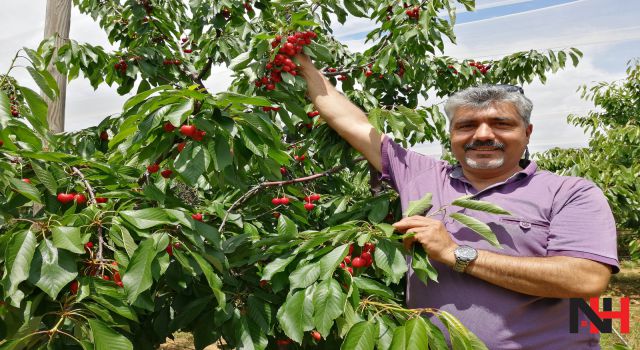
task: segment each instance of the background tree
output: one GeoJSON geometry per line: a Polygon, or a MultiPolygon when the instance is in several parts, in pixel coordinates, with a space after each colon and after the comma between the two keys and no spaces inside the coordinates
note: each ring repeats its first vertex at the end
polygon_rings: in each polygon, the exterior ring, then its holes
{"type": "MultiPolygon", "coordinates": [[[[495,61],[456,60],[443,54],[445,40],[454,41],[455,3],[444,0],[403,3],[392,1],[220,1],[134,0],[118,1],[75,0],[74,5],[97,20],[119,49],[114,52],[72,40],[60,49],[54,64],[72,80],[82,74],[95,88],[105,82],[123,94],[135,89],[136,95],[125,103],[119,115],[107,117],[100,125],[79,132],[51,135],[46,124],[47,106],[38,94],[16,82],[8,73],[0,79],[0,187],[0,260],[2,304],[0,308],[0,348],[121,349],[152,349],[177,330],[192,331],[197,349],[222,339],[229,348],[250,349],[302,348],[387,349],[446,347],[442,332],[425,316],[435,314],[448,328],[455,348],[484,348],[477,338],[449,314],[434,310],[408,310],[404,305],[405,254],[413,254],[413,268],[425,282],[437,277],[423,250],[405,252],[390,223],[404,215],[439,212],[453,206],[506,214],[491,204],[461,199],[444,208],[431,208],[429,195],[400,214],[397,194],[376,181],[367,164],[334,132],[324,124],[304,95],[305,88],[293,56],[301,51],[312,56],[333,83],[338,83],[345,94],[367,111],[373,125],[407,146],[426,141],[446,140],[445,119],[434,99],[479,83],[527,83],[565,66],[567,56],[577,65],[580,51],[517,52],[495,61]],[[344,22],[348,16],[368,18],[378,25],[366,36],[373,46],[361,53],[353,53],[331,35],[331,21],[344,22]],[[228,91],[212,95],[206,85],[213,65],[226,65],[236,76],[228,91]]],[[[46,69],[52,58],[51,40],[17,55],[45,94],[53,99],[58,91],[46,69]]],[[[459,213],[453,216],[496,245],[495,238],[487,226],[459,213]]],[[[470,11],[474,1],[458,1],[470,11]]]]}
{"type": "Polygon", "coordinates": [[[640,213],[637,209],[640,205],[640,187],[637,182],[640,171],[640,127],[638,123],[640,114],[640,61],[636,60],[628,64],[627,77],[619,81],[609,82],[601,82],[590,87],[581,86],[582,98],[593,101],[596,109],[583,116],[571,115],[567,118],[569,122],[584,129],[591,136],[588,147],[576,149],[553,149],[538,155],[538,161],[541,167],[561,174],[584,177],[594,182],[602,189],[612,208],[619,231],[619,250],[621,254],[629,254],[633,260],[640,259],[640,213]]]}

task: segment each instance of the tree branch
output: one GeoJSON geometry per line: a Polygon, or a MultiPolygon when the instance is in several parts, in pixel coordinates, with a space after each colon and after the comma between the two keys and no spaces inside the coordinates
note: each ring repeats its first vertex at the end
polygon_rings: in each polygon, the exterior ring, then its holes
{"type": "MultiPolygon", "coordinates": [[[[95,196],[95,192],[89,182],[85,178],[82,172],[76,167],[72,167],[73,173],[79,176],[84,185],[88,192],[90,197],[89,204],[96,204],[95,196]]],[[[102,229],[102,225],[98,225],[98,250],[97,257],[100,262],[104,261],[103,260],[103,249],[104,241],[102,229]]]]}
{"type": "MultiPolygon", "coordinates": [[[[218,230],[221,235],[223,233],[228,217],[232,210],[241,205],[265,188],[280,186],[297,183],[309,182],[334,173],[344,169],[347,165],[339,165],[323,172],[304,177],[281,181],[273,181],[260,183],[252,188],[243,195],[237,199],[227,211],[218,230]]],[[[364,156],[353,159],[354,164],[355,163],[365,160],[364,156]]]]}

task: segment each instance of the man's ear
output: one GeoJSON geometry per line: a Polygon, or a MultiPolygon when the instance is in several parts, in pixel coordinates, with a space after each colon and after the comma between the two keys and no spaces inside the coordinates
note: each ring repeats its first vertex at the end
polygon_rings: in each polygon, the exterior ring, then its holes
{"type": "Polygon", "coordinates": [[[526,127],[525,133],[528,140],[529,139],[533,130],[533,126],[534,125],[530,124],[526,127]]]}

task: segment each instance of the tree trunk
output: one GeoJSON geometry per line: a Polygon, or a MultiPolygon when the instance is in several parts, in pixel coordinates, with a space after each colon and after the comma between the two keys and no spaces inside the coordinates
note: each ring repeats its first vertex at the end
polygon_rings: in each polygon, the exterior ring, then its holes
{"type": "MultiPolygon", "coordinates": [[[[68,39],[70,28],[71,4],[71,0],[47,0],[46,16],[44,37],[47,38],[56,35],[55,46],[56,50],[52,62],[54,62],[57,51],[68,39]]],[[[66,90],[66,77],[58,72],[54,65],[52,64],[47,68],[54,77],[57,82],[60,94],[55,101],[50,101],[45,95],[44,97],[47,101],[49,106],[47,119],[49,124],[49,130],[53,133],[58,133],[64,131],[65,110],[66,90]]]]}

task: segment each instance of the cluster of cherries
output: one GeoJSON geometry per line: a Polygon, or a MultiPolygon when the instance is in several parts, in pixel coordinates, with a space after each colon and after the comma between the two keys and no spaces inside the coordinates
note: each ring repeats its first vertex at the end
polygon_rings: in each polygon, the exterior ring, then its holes
{"type": "Polygon", "coordinates": [[[375,245],[372,243],[365,243],[365,244],[360,255],[361,256],[353,257],[354,248],[355,248],[353,244],[350,245],[349,250],[349,255],[345,257],[342,263],[340,263],[340,268],[346,269],[353,276],[353,268],[366,268],[371,266],[373,262],[373,257],[372,255],[375,250],[375,245]]]}
{"type": "Polygon", "coordinates": [[[12,95],[9,97],[11,106],[10,105],[10,110],[11,114],[13,117],[17,117],[19,116],[19,112],[17,102],[15,101],[15,97],[16,96],[12,95]]]}
{"type": "Polygon", "coordinates": [[[301,52],[304,46],[311,44],[312,40],[316,38],[317,34],[311,30],[306,32],[297,32],[286,37],[286,39],[283,43],[283,35],[277,35],[271,44],[273,49],[279,48],[273,61],[266,63],[265,68],[269,73],[263,77],[255,81],[256,87],[261,87],[270,91],[276,89],[276,84],[282,82],[282,72],[286,72],[295,76],[298,74],[298,65],[291,59],[297,54],[301,52]]]}
{"type": "MultiPolygon", "coordinates": [[[[65,204],[75,201],[79,205],[87,203],[87,197],[83,194],[78,194],[71,192],[73,193],[58,193],[57,198],[60,203],[65,204]]],[[[95,197],[95,201],[98,203],[104,203],[108,202],[108,198],[102,197],[95,197]]],[[[23,179],[21,180],[29,184],[32,182],[28,179],[23,179]]]]}
{"type": "Polygon", "coordinates": [[[474,71],[473,72],[479,71],[481,74],[485,75],[487,72],[491,67],[491,65],[485,65],[479,62],[475,62],[471,61],[473,62],[469,62],[469,66],[475,67],[474,71]]]}
{"type": "Polygon", "coordinates": [[[165,250],[169,256],[173,256],[173,249],[180,249],[181,247],[181,243],[179,242],[175,242],[173,243],[169,243],[165,249],[165,250]]]}
{"type": "Polygon", "coordinates": [[[418,19],[420,14],[420,7],[418,6],[412,7],[414,8],[409,8],[409,5],[405,3],[404,4],[404,8],[406,8],[405,14],[409,17],[413,19],[418,19]]]}
{"type": "Polygon", "coordinates": [[[311,194],[313,195],[305,196],[304,199],[305,202],[304,207],[307,211],[309,211],[313,210],[315,206],[312,202],[314,202],[320,200],[321,196],[318,194],[311,194]]]}
{"type": "Polygon", "coordinates": [[[128,66],[127,62],[122,58],[114,65],[114,67],[119,73],[123,75],[126,73],[128,66]]]}
{"type": "MultiPolygon", "coordinates": [[[[160,169],[159,164],[155,163],[148,166],[147,167],[147,171],[151,174],[158,172],[160,169]]],[[[171,177],[173,172],[170,169],[166,169],[160,172],[160,173],[163,178],[167,178],[167,179],[171,177]]]]}
{"type": "MultiPolygon", "coordinates": [[[[97,276],[102,269],[102,274],[100,278],[106,281],[110,281],[113,280],[117,286],[121,288],[124,287],[121,276],[118,270],[118,264],[116,261],[112,261],[110,265],[104,264],[93,259],[93,250],[94,244],[90,241],[84,244],[84,247],[86,252],[90,254],[92,258],[84,262],[86,267],[84,274],[88,276],[97,276]]],[[[79,288],[79,284],[78,280],[73,280],[70,285],[70,291],[73,295],[77,294],[79,288]]]]}
{"type": "Polygon", "coordinates": [[[181,64],[181,60],[175,59],[164,59],[163,61],[163,65],[167,66],[172,65],[179,65],[181,64]]]}

